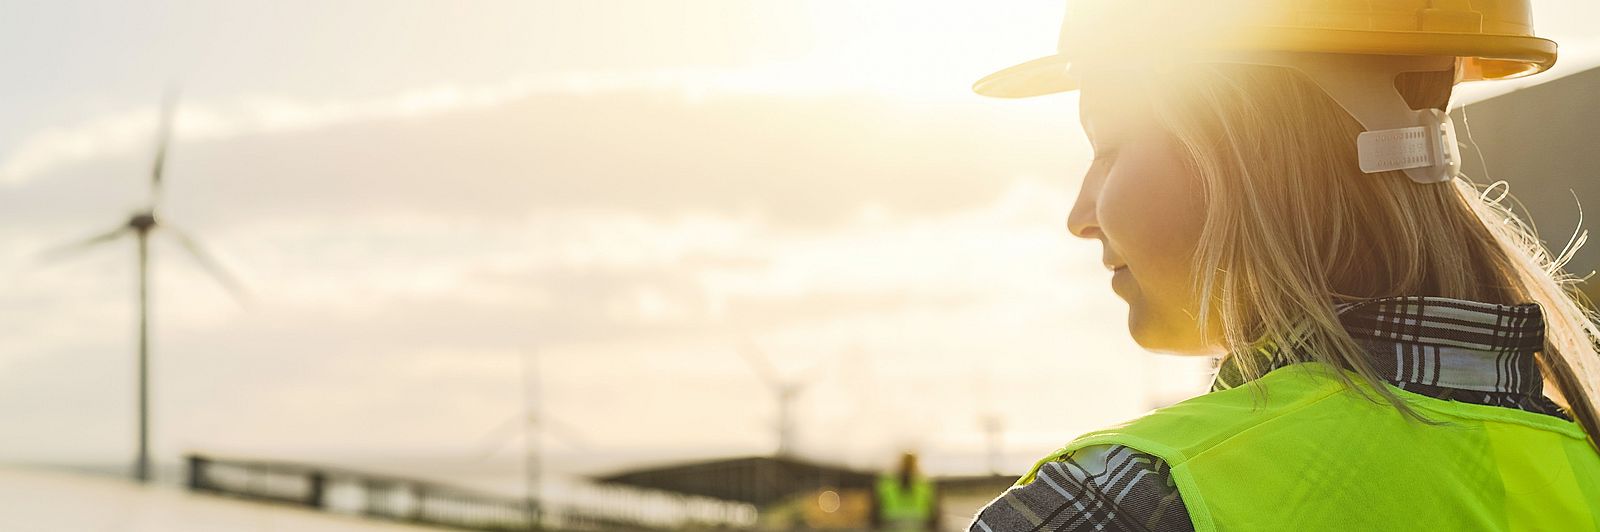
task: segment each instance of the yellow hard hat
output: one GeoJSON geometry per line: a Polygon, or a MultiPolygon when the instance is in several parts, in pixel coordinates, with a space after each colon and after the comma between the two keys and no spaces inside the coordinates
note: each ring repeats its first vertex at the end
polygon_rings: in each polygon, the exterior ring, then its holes
{"type": "Polygon", "coordinates": [[[1077,0],[1070,3],[1056,54],[1003,69],[974,83],[973,90],[987,96],[1019,98],[1077,89],[1073,65],[1090,57],[1102,58],[1149,52],[1157,48],[1169,55],[1187,50],[1311,52],[1456,57],[1456,81],[1508,79],[1534,74],[1550,68],[1556,60],[1556,42],[1533,36],[1529,0],[1186,0],[1077,0]]]}

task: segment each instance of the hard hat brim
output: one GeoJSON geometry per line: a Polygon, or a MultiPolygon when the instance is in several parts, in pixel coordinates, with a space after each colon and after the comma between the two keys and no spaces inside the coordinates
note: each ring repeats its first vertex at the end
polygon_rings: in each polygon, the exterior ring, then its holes
{"type": "MultiPolygon", "coordinates": [[[[1295,28],[1263,28],[1259,31],[1212,44],[1219,49],[1400,55],[1443,55],[1463,57],[1461,81],[1512,79],[1542,72],[1554,65],[1557,55],[1555,42],[1533,36],[1401,32],[1295,28]]],[[[1067,55],[1057,54],[1032,60],[1003,69],[984,77],[973,84],[973,91],[981,95],[1002,98],[1022,98],[1075,90],[1079,82],[1072,72],[1073,60],[1067,55]]]]}
{"type": "Polygon", "coordinates": [[[981,95],[1002,98],[1024,98],[1074,90],[1078,88],[1076,78],[1069,73],[1072,63],[1070,59],[1061,55],[1053,55],[1036,59],[1012,66],[987,75],[973,84],[972,90],[981,95]]]}

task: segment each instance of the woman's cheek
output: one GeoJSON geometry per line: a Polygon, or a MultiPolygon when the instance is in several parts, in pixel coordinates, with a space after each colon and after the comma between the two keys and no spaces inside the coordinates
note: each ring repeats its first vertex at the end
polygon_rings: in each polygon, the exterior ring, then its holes
{"type": "Polygon", "coordinates": [[[1141,285],[1164,290],[1179,289],[1187,285],[1193,269],[1192,259],[1204,221],[1204,206],[1197,179],[1187,173],[1179,161],[1163,150],[1136,150],[1121,157],[1108,176],[1102,191],[1099,214],[1102,228],[1141,285]]]}

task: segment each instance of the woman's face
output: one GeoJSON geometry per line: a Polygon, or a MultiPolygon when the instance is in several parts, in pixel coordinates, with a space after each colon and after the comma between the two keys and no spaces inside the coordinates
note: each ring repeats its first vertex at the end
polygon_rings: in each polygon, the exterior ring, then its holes
{"type": "Polygon", "coordinates": [[[1214,354],[1219,347],[1202,342],[1198,324],[1199,299],[1190,286],[1196,270],[1193,260],[1205,214],[1200,178],[1184,164],[1177,140],[1153,121],[1135,84],[1091,77],[1084,82],[1080,94],[1080,120],[1097,156],[1086,175],[1067,222],[1072,235],[1101,241],[1105,267],[1114,269],[1110,282],[1113,290],[1129,304],[1128,326],[1134,341],[1148,350],[1174,354],[1214,354]]]}

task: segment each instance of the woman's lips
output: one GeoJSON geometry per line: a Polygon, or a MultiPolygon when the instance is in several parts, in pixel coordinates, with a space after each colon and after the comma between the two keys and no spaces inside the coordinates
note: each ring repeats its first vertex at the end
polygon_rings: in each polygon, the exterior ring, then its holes
{"type": "Polygon", "coordinates": [[[1120,266],[1113,269],[1111,278],[1109,284],[1114,292],[1126,299],[1129,291],[1133,290],[1131,284],[1134,282],[1127,266],[1120,266]]]}

